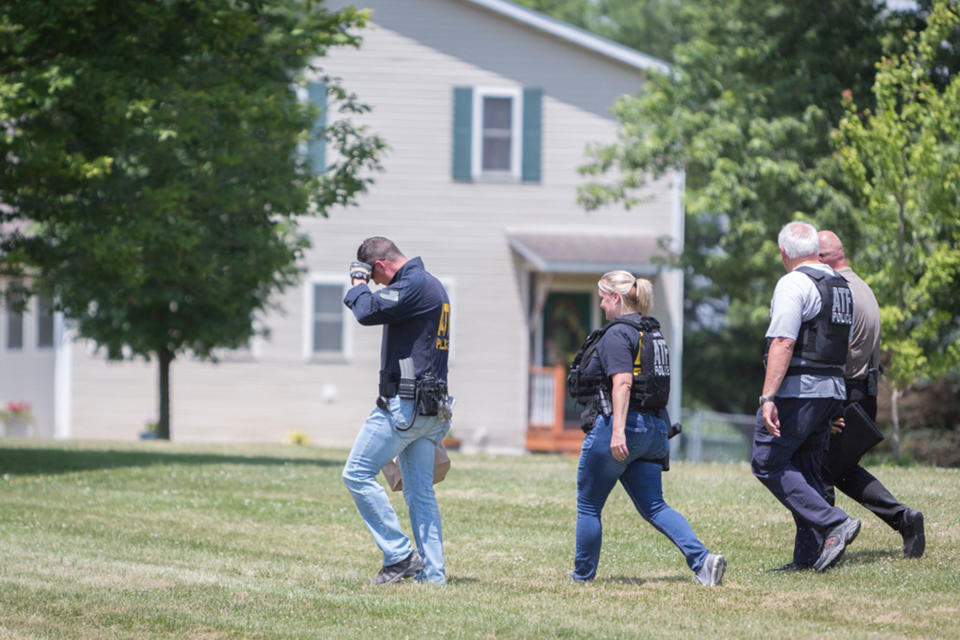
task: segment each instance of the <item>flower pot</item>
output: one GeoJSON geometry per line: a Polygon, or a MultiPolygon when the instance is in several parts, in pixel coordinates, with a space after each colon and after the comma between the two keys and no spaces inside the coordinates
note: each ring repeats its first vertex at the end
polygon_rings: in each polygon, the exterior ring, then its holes
{"type": "Polygon", "coordinates": [[[30,435],[30,423],[29,419],[16,416],[7,418],[6,423],[6,435],[10,437],[26,437],[30,435]]]}

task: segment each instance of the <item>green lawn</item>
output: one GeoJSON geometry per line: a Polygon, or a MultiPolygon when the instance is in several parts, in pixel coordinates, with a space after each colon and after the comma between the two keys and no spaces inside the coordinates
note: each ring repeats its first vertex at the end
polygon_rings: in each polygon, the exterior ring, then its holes
{"type": "MultiPolygon", "coordinates": [[[[574,540],[576,459],[555,456],[473,457],[452,454],[453,467],[438,491],[444,527],[448,585],[442,588],[411,583],[371,588],[362,584],[378,570],[381,559],[338,476],[347,452],[282,446],[194,446],[160,443],[126,444],[0,441],[0,638],[567,638],[770,638],[958,637],[960,614],[960,471],[933,468],[880,466],[872,469],[900,498],[926,513],[928,548],[923,560],[903,561],[899,537],[869,513],[842,497],[840,505],[865,522],[862,532],[838,566],[825,574],[776,575],[766,571],[790,560],[793,526],[788,514],[750,474],[747,464],[676,465],[665,477],[666,499],[687,517],[706,545],[729,559],[724,587],[712,589],[694,584],[679,552],[634,512],[623,490],[616,489],[605,510],[605,539],[598,580],[586,586],[568,583],[574,540]]],[[[391,495],[406,524],[401,494],[391,495]]]]}

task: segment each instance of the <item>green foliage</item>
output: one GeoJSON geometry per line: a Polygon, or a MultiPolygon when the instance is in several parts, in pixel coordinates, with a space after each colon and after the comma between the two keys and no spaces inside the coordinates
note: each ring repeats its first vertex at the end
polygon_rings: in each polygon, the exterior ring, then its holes
{"type": "Polygon", "coordinates": [[[893,354],[888,373],[894,386],[902,389],[919,379],[935,379],[960,365],[960,303],[956,283],[960,281],[960,143],[960,77],[954,76],[942,86],[937,86],[938,56],[960,23],[960,4],[955,0],[940,0],[934,4],[927,30],[908,33],[903,52],[886,55],[878,64],[874,88],[875,108],[859,108],[852,96],[847,96],[844,115],[836,135],[837,155],[848,184],[863,206],[850,211],[859,229],[863,249],[856,258],[881,305],[885,348],[893,354]]]}
{"type": "MultiPolygon", "coordinates": [[[[685,516],[706,546],[725,555],[729,563],[722,588],[697,586],[676,547],[639,516],[625,492],[617,486],[605,506],[603,547],[597,581],[587,585],[570,584],[576,515],[576,458],[554,456],[465,456],[451,452],[452,469],[436,489],[442,515],[448,583],[443,589],[407,582],[375,590],[362,584],[379,569],[382,558],[339,477],[347,452],[279,445],[207,446],[172,444],[39,443],[0,450],[0,636],[15,638],[524,638],[769,638],[772,628],[782,638],[944,638],[955,637],[959,525],[955,515],[960,493],[960,471],[919,466],[872,469],[902,500],[926,513],[928,553],[921,561],[903,561],[899,535],[838,493],[838,505],[863,520],[863,530],[835,569],[823,574],[772,575],[766,571],[789,561],[794,521],[743,464],[676,464],[664,477],[665,500],[685,516]]],[[[389,495],[407,532],[409,516],[399,493],[389,495]]]]}
{"type": "Polygon", "coordinates": [[[595,182],[581,191],[581,201],[589,210],[611,202],[634,203],[647,179],[673,169],[686,170],[688,243],[684,260],[698,274],[707,274],[711,281],[695,288],[703,294],[765,304],[777,273],[776,233],[785,222],[817,209],[829,195],[807,173],[819,157],[829,154],[831,122],[841,114],[841,90],[859,86],[858,77],[868,75],[880,53],[875,24],[877,10],[870,1],[835,3],[803,2],[772,5],[754,0],[738,0],[733,2],[688,5],[698,31],[676,48],[675,73],[671,76],[653,75],[637,96],[623,98],[614,109],[621,126],[617,142],[592,149],[592,162],[583,169],[587,176],[603,176],[615,169],[624,174],[611,182],[595,182]]]}
{"type": "Polygon", "coordinates": [[[684,4],[678,0],[645,0],[641,2],[634,0],[516,0],[519,3],[647,54],[665,60],[671,60],[673,46],[681,39],[680,33],[682,29],[680,7],[684,4]]]}
{"type": "MultiPolygon", "coordinates": [[[[208,358],[216,347],[241,347],[254,335],[254,316],[266,308],[272,295],[297,280],[296,260],[308,244],[294,221],[300,215],[323,215],[333,204],[349,204],[367,185],[366,169],[375,168],[384,143],[343,121],[333,123],[327,136],[337,153],[332,167],[312,167],[297,147],[304,144],[318,114],[316,106],[297,99],[295,87],[311,64],[333,46],[360,46],[354,31],[366,24],[367,12],[349,8],[334,12],[292,0],[120,3],[92,0],[65,3],[25,0],[0,7],[0,119],[5,166],[0,175],[0,223],[15,231],[0,237],[0,268],[13,275],[28,273],[37,289],[52,296],[82,336],[94,339],[112,359],[132,355],[160,358],[162,386],[164,364],[183,351],[208,358]]],[[[367,109],[332,80],[330,103],[347,114],[367,109]]]]}
{"type": "Polygon", "coordinates": [[[589,210],[612,203],[635,204],[648,180],[671,170],[684,170],[686,183],[685,253],[687,310],[685,356],[685,402],[730,410],[754,411],[758,385],[745,384],[740,376],[702,380],[704,372],[754,370],[760,356],[770,294],[782,272],[775,238],[781,226],[794,219],[826,220],[845,238],[853,206],[847,194],[835,188],[831,172],[832,131],[844,112],[841,94],[848,90],[856,100],[869,105],[875,63],[881,56],[883,35],[900,34],[915,14],[885,14],[872,0],[772,2],[765,0],[735,0],[721,3],[685,2],[675,20],[682,38],[673,51],[674,72],[669,76],[651,75],[637,95],[623,98],[614,108],[620,127],[615,143],[594,145],[583,172],[591,181],[580,189],[579,200],[589,210]]]}

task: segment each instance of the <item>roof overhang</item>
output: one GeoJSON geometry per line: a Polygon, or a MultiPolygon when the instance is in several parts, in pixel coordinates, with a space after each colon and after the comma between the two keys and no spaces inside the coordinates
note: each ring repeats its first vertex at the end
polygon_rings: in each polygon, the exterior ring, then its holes
{"type": "Polygon", "coordinates": [[[479,6],[587,49],[632,67],[646,71],[653,71],[669,75],[672,71],[671,64],[635,50],[525,7],[503,0],[463,0],[472,4],[479,6]]]}
{"type": "Polygon", "coordinates": [[[585,234],[517,231],[513,232],[507,231],[508,245],[537,271],[546,273],[567,274],[602,274],[613,270],[624,269],[638,276],[655,276],[665,268],[670,253],[661,247],[657,237],[650,235],[628,234],[611,232],[585,234]]]}

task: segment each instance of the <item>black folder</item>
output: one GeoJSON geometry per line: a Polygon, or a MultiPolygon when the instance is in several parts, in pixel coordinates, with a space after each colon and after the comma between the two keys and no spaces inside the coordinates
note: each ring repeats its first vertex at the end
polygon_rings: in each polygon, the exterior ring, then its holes
{"type": "Polygon", "coordinates": [[[823,465],[835,481],[839,479],[847,470],[858,464],[863,455],[873,447],[884,439],[883,434],[859,403],[853,403],[844,408],[845,428],[838,434],[831,435],[829,442],[829,448],[825,453],[823,459],[823,465]]]}

